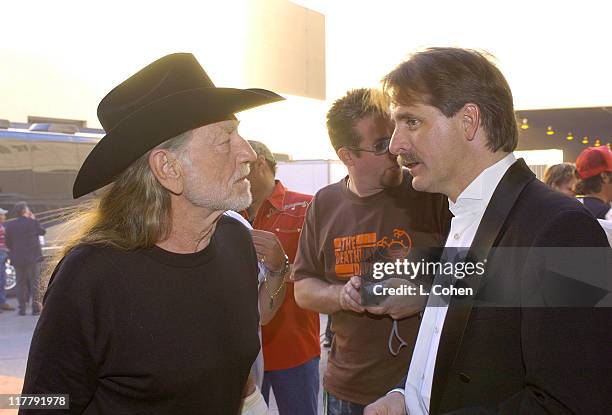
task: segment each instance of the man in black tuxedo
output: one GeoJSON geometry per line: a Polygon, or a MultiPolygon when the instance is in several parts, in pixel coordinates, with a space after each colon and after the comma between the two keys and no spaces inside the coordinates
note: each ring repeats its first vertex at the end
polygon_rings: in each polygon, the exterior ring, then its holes
{"type": "Polygon", "coordinates": [[[391,97],[392,111],[396,124],[390,148],[411,172],[415,190],[443,193],[448,196],[450,209],[454,216],[445,249],[446,254],[456,248],[470,248],[466,261],[479,261],[485,264],[485,274],[459,279],[437,275],[434,284],[472,289],[472,294],[442,298],[431,295],[424,313],[406,381],[396,389],[366,408],[365,415],[431,414],[605,414],[612,408],[612,308],[602,306],[602,300],[608,293],[610,252],[605,235],[595,219],[579,202],[549,189],[535,177],[522,159],[517,160],[513,154],[518,138],[511,91],[501,72],[484,56],[476,51],[452,48],[434,48],[415,54],[384,77],[384,87],[391,97]]]}

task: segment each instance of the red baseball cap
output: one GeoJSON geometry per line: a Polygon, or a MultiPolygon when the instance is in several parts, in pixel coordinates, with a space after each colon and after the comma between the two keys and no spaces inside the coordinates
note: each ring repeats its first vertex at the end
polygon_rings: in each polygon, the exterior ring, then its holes
{"type": "Polygon", "coordinates": [[[602,146],[598,147],[589,147],[581,152],[576,161],[576,167],[578,176],[583,180],[594,176],[604,172],[612,172],[612,151],[606,146],[602,146]]]}

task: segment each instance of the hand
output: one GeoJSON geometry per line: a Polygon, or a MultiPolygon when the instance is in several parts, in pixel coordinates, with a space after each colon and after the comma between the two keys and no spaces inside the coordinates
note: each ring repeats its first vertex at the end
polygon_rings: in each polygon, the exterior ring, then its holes
{"type": "Polygon", "coordinates": [[[248,377],[247,382],[245,385],[243,393],[243,399],[251,395],[256,389],[256,385],[252,374],[250,373],[248,377]]]}
{"type": "Polygon", "coordinates": [[[366,309],[369,313],[379,315],[387,315],[396,320],[402,319],[413,315],[423,310],[424,307],[427,300],[427,296],[419,295],[418,286],[404,279],[398,278],[391,278],[386,280],[384,286],[390,288],[398,288],[405,284],[414,287],[416,291],[414,295],[391,295],[382,301],[382,303],[378,306],[367,307],[366,309]]]}
{"type": "Polygon", "coordinates": [[[361,296],[359,290],[361,286],[361,278],[358,276],[353,276],[341,289],[339,293],[339,303],[342,310],[354,311],[358,313],[362,313],[366,310],[361,304],[361,296]]]}
{"type": "Polygon", "coordinates": [[[264,264],[270,271],[277,272],[281,271],[285,263],[285,253],[281,243],[278,238],[274,233],[266,231],[253,229],[252,231],[253,241],[256,251],[258,259],[264,263],[264,264]]]}
{"type": "Polygon", "coordinates": [[[405,404],[404,396],[398,392],[393,392],[380,398],[376,401],[365,408],[364,415],[408,415],[405,404]]]}

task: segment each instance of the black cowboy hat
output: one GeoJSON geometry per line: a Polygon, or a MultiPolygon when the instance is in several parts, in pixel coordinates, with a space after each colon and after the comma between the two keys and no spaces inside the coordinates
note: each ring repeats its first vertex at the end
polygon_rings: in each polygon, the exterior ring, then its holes
{"type": "Polygon", "coordinates": [[[216,88],[204,70],[191,53],[176,53],[164,57],[150,64],[116,87],[103,98],[98,107],[98,119],[107,133],[93,149],[79,170],[73,188],[73,197],[77,198],[100,188],[114,181],[118,175],[145,153],[163,142],[189,130],[221,121],[235,119],[234,113],[265,104],[283,100],[281,96],[265,89],[250,89],[216,88]]]}

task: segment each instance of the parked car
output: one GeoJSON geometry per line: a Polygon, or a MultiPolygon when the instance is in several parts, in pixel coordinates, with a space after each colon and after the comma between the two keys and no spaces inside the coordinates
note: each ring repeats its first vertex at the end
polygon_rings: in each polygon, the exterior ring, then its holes
{"type": "MultiPolygon", "coordinates": [[[[25,201],[47,232],[43,247],[44,260],[41,269],[45,269],[45,263],[58,248],[59,243],[54,238],[53,228],[62,224],[86,197],[76,201],[72,199],[72,187],[79,168],[91,150],[104,134],[103,130],[67,124],[55,124],[51,122],[25,123],[11,122],[0,119],[0,207],[12,213],[15,203],[25,201]]],[[[16,296],[16,281],[14,267],[8,262],[0,265],[6,267],[6,280],[5,289],[8,296],[16,296]]],[[[7,222],[13,220],[15,216],[10,213],[7,222]]]]}
{"type": "Polygon", "coordinates": [[[5,292],[8,297],[12,297],[16,295],[16,282],[15,271],[14,267],[10,264],[10,260],[7,260],[5,264],[4,264],[6,272],[5,292]]]}

